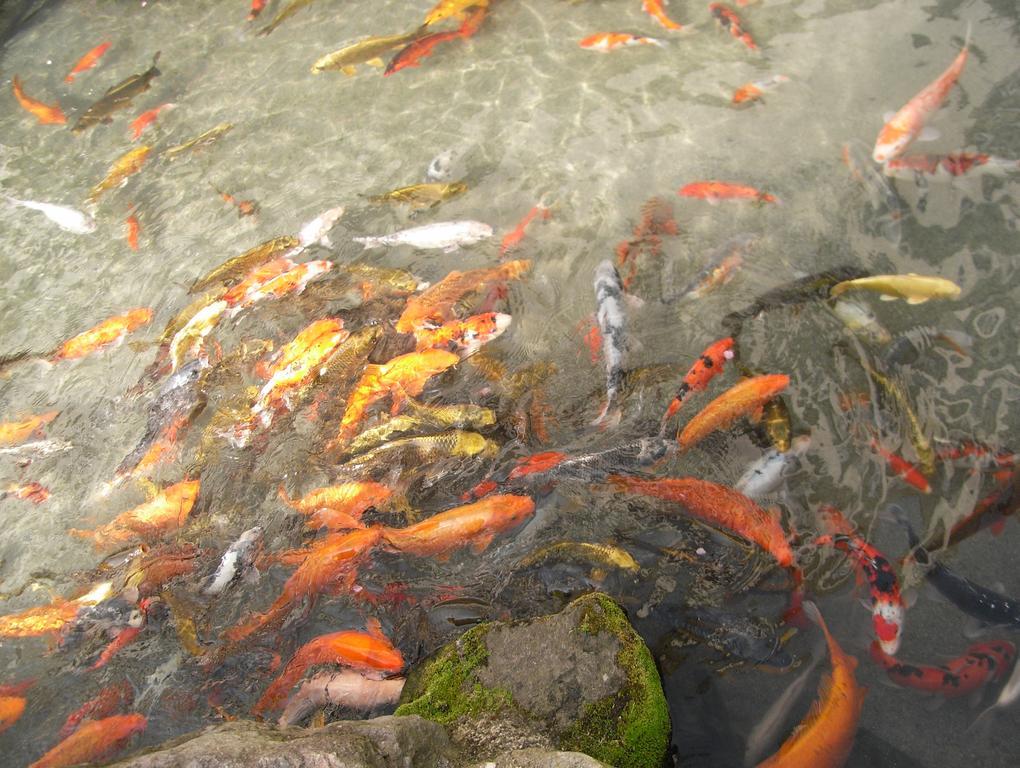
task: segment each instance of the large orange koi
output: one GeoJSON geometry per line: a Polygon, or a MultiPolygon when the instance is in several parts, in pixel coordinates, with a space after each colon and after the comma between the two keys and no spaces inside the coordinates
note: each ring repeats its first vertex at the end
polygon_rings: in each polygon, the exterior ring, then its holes
{"type": "Polygon", "coordinates": [[[200,484],[199,480],[190,481],[186,480],[170,486],[151,500],[123,513],[107,524],[95,530],[84,530],[70,529],[69,534],[92,540],[97,549],[113,544],[119,544],[159,535],[180,528],[186,520],[198,496],[200,484]]]}
{"type": "Polygon", "coordinates": [[[52,361],[75,359],[84,357],[107,346],[120,343],[127,334],[150,322],[153,314],[150,308],[136,308],[122,315],[115,316],[103,321],[94,327],[64,342],[53,355],[52,361]]]}
{"type": "Polygon", "coordinates": [[[389,502],[392,496],[391,489],[380,483],[367,481],[342,483],[338,485],[319,488],[309,492],[299,499],[289,499],[283,485],[279,489],[280,499],[290,507],[308,516],[308,526],[313,528],[326,527],[336,530],[342,528],[360,528],[365,526],[360,522],[362,514],[370,508],[381,508],[389,502]]]}
{"type": "Polygon", "coordinates": [[[775,374],[753,377],[743,380],[725,392],[710,403],[685,426],[678,436],[679,444],[682,450],[687,450],[717,429],[724,429],[744,415],[756,421],[761,418],[763,406],[786,388],[790,380],[787,375],[775,374]]]}
{"type": "Polygon", "coordinates": [[[97,720],[86,721],[73,733],[50,750],[38,760],[28,768],[56,768],[94,762],[110,755],[122,748],[133,735],[144,730],[147,724],[146,716],[134,714],[117,715],[97,720]]]}
{"type": "Polygon", "coordinates": [[[0,423],[0,446],[10,446],[22,443],[59,415],[59,411],[51,411],[38,415],[29,417],[20,421],[0,423]]]}
{"type": "Polygon", "coordinates": [[[472,355],[483,345],[497,338],[510,326],[511,316],[507,314],[490,312],[472,316],[462,320],[452,320],[436,328],[420,328],[415,330],[414,334],[419,352],[434,348],[443,349],[456,353],[462,358],[472,355]]]}
{"type": "Polygon", "coordinates": [[[20,79],[14,75],[12,82],[13,92],[18,102],[24,109],[37,118],[40,124],[66,124],[66,117],[58,103],[49,105],[28,96],[24,92],[20,79]]]}

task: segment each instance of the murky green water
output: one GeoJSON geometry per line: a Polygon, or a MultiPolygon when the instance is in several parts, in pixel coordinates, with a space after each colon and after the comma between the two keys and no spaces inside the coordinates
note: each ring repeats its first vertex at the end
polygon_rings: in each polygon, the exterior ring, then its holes
{"type": "MultiPolygon", "coordinates": [[[[502,461],[542,450],[591,452],[648,434],[695,355],[724,333],[720,320],[765,290],[799,276],[846,263],[869,271],[938,274],[962,286],[960,300],[915,305],[863,297],[893,334],[927,339],[942,330],[970,336],[969,357],[934,342],[898,371],[929,437],[1010,444],[1017,425],[1017,173],[894,183],[904,214],[893,220],[850,175],[840,158],[844,142],[869,150],[884,119],[948,66],[972,24],[972,54],[959,84],[932,123],[942,135],[909,153],[975,150],[1020,159],[1020,76],[1016,67],[1020,13],[1011,2],[762,2],[740,11],[763,51],[757,56],[714,27],[705,4],[673,1],[670,14],[696,31],[672,37],[642,12],[639,1],[496,0],[480,32],[389,78],[363,65],[356,76],[308,72],[316,58],[362,36],[403,32],[419,24],[429,2],[318,1],[261,38],[245,23],[246,3],[49,3],[8,38],[0,55],[0,188],[15,197],[81,207],[88,191],[130,146],[128,123],[144,110],[173,101],[141,139],[160,151],[227,121],[235,126],[222,140],[171,163],[154,160],[99,203],[95,233],[74,236],[24,208],[0,207],[1,352],[52,349],[67,338],[133,306],[152,306],[156,319],[119,348],[51,367],[26,363],[0,382],[0,422],[58,408],[46,435],[73,443],[73,450],[25,465],[0,456],[2,483],[38,481],[53,492],[45,504],[0,500],[0,614],[15,613],[88,585],[101,556],[66,530],[96,527],[145,499],[144,489],[131,482],[104,498],[99,491],[141,435],[154,386],[138,397],[126,394],[153,359],[160,328],[188,302],[187,286],[220,262],[340,204],[348,211],[331,233],[334,248],[307,252],[342,266],[362,256],[353,238],[435,221],[477,219],[495,228],[493,239],[451,254],[406,248],[367,251],[369,264],[404,268],[433,283],[450,271],[497,264],[499,239],[540,199],[553,208],[552,220],[533,222],[517,254],[534,265],[503,302],[514,325],[483,353],[512,371],[551,362],[557,372],[536,384],[548,405],[547,435],[515,435],[514,422],[529,398],[463,364],[426,389],[432,400],[499,406],[502,461]],[[594,309],[592,274],[638,221],[642,204],[656,194],[673,204],[682,234],[665,238],[660,257],[641,256],[632,288],[645,305],[630,311],[629,381],[620,426],[602,433],[587,426],[601,407],[605,376],[582,342],[594,309]],[[9,93],[14,74],[33,98],[61,104],[72,123],[106,88],[147,67],[158,49],[161,74],[131,108],[83,134],[35,123],[9,93]],[[420,215],[368,203],[363,196],[422,181],[431,158],[447,150],[470,192],[420,215]],[[758,241],[732,282],[699,300],[662,301],[701,270],[712,248],[745,233],[758,241]],[[674,195],[686,183],[707,179],[736,180],[776,194],[784,205],[710,204],[674,195]],[[639,32],[668,42],[599,54],[578,47],[581,37],[608,30],[639,32]],[[791,79],[748,110],[728,104],[734,88],[779,72],[791,79]],[[82,54],[105,39],[113,45],[97,67],[65,86],[64,76],[82,54]],[[241,219],[213,188],[259,202],[259,215],[241,219]],[[140,249],[128,249],[122,230],[132,205],[141,225],[140,249]]],[[[182,650],[171,621],[155,622],[104,669],[88,670],[107,637],[67,651],[38,638],[0,641],[0,682],[39,677],[21,721],[0,736],[5,765],[26,765],[50,747],[64,718],[101,688],[127,678],[150,725],[134,745],[151,745],[230,715],[244,715],[271,679],[267,661],[323,632],[362,627],[373,614],[411,663],[460,631],[450,617],[528,615],[592,585],[586,569],[567,566],[515,573],[514,563],[542,545],[561,540],[614,541],[632,552],[646,570],[638,581],[612,576],[602,585],[621,600],[662,664],[682,765],[741,765],[744,738],[795,676],[744,666],[718,673],[719,653],[673,642],[684,604],[709,599],[731,611],[778,619],[786,595],[735,587],[763,565],[734,542],[599,486],[572,480],[539,497],[535,518],[476,557],[465,550],[444,563],[379,554],[359,576],[374,591],[399,582],[413,599],[368,605],[345,597],[321,599],[311,613],[212,671],[182,650]],[[664,558],[655,546],[705,546],[707,559],[736,564],[713,583],[701,565],[664,558]],[[451,593],[481,601],[482,610],[436,602],[451,593]]],[[[882,426],[886,447],[911,456],[906,426],[891,406],[844,413],[839,395],[870,390],[849,335],[825,307],[812,305],[747,322],[741,337],[742,362],[754,370],[790,373],[789,405],[796,433],[811,433],[812,445],[781,502],[791,525],[809,534],[820,503],[842,507],[891,558],[906,551],[905,536],[884,511],[892,501],[918,506],[914,523],[958,519],[984,491],[964,465],[939,470],[924,498],[892,476],[852,424],[865,419],[882,426]]],[[[276,499],[278,483],[306,490],[334,479],[335,469],[318,448],[336,428],[305,408],[247,449],[224,448],[203,469],[200,501],[178,540],[204,549],[199,572],[173,583],[173,590],[198,605],[201,638],[213,648],[223,630],[272,601],[291,570],[275,565],[257,585],[240,584],[216,601],[197,594],[227,544],[255,523],[265,528],[267,551],[299,546],[301,521],[276,499]]],[[[871,619],[839,558],[818,559],[804,550],[809,577],[839,583],[817,601],[842,647],[859,658],[858,680],[870,688],[850,765],[1015,765],[1020,757],[1015,706],[982,730],[966,732],[980,710],[960,699],[932,709],[924,695],[891,686],[868,656],[871,619]]],[[[307,296],[262,304],[212,333],[226,355],[253,338],[283,344],[313,319],[339,313],[349,328],[395,319],[400,303],[344,301],[310,288],[307,296]]],[[[932,665],[959,655],[972,643],[966,619],[954,607],[921,589],[908,615],[902,658],[932,665]]],[[[982,531],[947,554],[945,563],[979,583],[1020,596],[1020,573],[1014,563],[1015,521],[998,538],[982,531]]],[[[761,451],[738,429],[654,470],[732,484],[761,451]]],[[[181,457],[151,473],[158,486],[178,481],[193,464],[201,434],[218,409],[260,378],[247,367],[238,379],[207,393],[210,403],[182,439],[181,457]]],[[[492,466],[464,467],[412,499],[425,515],[448,507],[492,466]]],[[[799,659],[819,652],[817,632],[805,631],[786,646],[799,659]]],[[[800,720],[817,688],[812,679],[787,725],[800,720]]],[[[729,371],[712,385],[713,396],[737,380],[729,371]]],[[[687,418],[709,399],[701,394],[681,412],[687,418]]]]}

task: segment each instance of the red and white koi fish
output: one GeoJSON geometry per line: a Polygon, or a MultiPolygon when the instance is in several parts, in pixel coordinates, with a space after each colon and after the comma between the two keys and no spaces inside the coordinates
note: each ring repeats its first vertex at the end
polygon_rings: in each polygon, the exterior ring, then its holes
{"type": "Polygon", "coordinates": [[[666,425],[681,407],[685,399],[691,392],[704,390],[715,376],[722,372],[726,361],[734,358],[734,339],[727,337],[711,344],[698,358],[684,377],[676,395],[662,418],[662,429],[660,433],[664,434],[666,425]]]}
{"type": "Polygon", "coordinates": [[[884,163],[901,155],[908,145],[920,135],[925,125],[943,103],[962,72],[968,56],[970,30],[968,26],[967,36],[963,48],[946,70],[934,81],[919,92],[888,120],[882,128],[876,140],[872,155],[873,160],[878,163],[884,163]]]}
{"type": "Polygon", "coordinates": [[[777,74],[766,78],[746,83],[740,87],[733,93],[731,101],[733,105],[746,105],[760,100],[766,91],[773,90],[781,84],[789,82],[790,78],[781,74],[777,74]]]}
{"type": "Polygon", "coordinates": [[[666,29],[673,31],[682,31],[684,26],[674,21],[667,15],[664,7],[667,3],[667,0],[643,0],[642,5],[642,10],[656,20],[662,26],[666,29]]]}
{"type": "Polygon", "coordinates": [[[883,651],[894,655],[899,648],[905,617],[905,609],[897,577],[890,561],[872,545],[859,536],[852,526],[836,508],[824,506],[819,513],[826,533],[816,538],[816,544],[830,546],[847,553],[868,581],[872,607],[873,628],[883,651]]]}
{"type": "Polygon", "coordinates": [[[579,44],[583,49],[606,53],[622,47],[641,45],[652,45],[664,47],[663,42],[653,38],[625,33],[605,32],[591,35],[581,40],[579,44]]]}
{"type": "Polygon", "coordinates": [[[964,655],[939,666],[915,665],[901,662],[884,652],[876,642],[871,645],[871,657],[885,669],[890,679],[898,685],[951,698],[967,695],[994,681],[1000,680],[1008,674],[1016,657],[1016,646],[1008,641],[993,641],[978,643],[970,646],[964,655]]]}
{"type": "Polygon", "coordinates": [[[105,42],[96,46],[84,55],[65,78],[65,83],[72,83],[77,75],[94,67],[111,46],[111,42],[105,42]]]}
{"type": "Polygon", "coordinates": [[[898,455],[887,450],[878,442],[877,438],[872,437],[870,441],[870,447],[886,461],[893,472],[907,483],[921,492],[926,494],[930,493],[930,485],[925,477],[918,468],[898,455]]]}
{"type": "Polygon", "coordinates": [[[1020,161],[974,152],[958,152],[945,155],[916,155],[894,158],[884,164],[883,169],[886,176],[903,179],[912,179],[917,175],[931,176],[962,177],[984,171],[995,172],[1020,171],[1020,161]]]}
{"type": "Polygon", "coordinates": [[[710,3],[709,11],[723,29],[728,30],[732,36],[746,46],[749,50],[756,51],[760,49],[750,34],[745,30],[741,19],[733,10],[721,3],[710,3]]]}
{"type": "Polygon", "coordinates": [[[712,204],[717,204],[722,200],[750,200],[757,203],[764,203],[781,204],[779,198],[750,186],[722,181],[713,180],[689,183],[678,190],[678,195],[688,197],[703,199],[712,204]]]}

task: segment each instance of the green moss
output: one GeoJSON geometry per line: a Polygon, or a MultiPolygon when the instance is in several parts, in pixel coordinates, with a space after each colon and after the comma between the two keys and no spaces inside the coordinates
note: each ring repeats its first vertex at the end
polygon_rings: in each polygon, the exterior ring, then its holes
{"type": "Polygon", "coordinates": [[[471,629],[425,664],[418,675],[409,681],[402,697],[403,703],[395,711],[398,716],[415,715],[444,724],[449,724],[465,716],[475,716],[487,712],[498,712],[513,704],[509,691],[487,688],[476,682],[469,685],[474,670],[486,663],[488,654],[484,638],[491,625],[480,625],[471,629]]]}
{"type": "Polygon", "coordinates": [[[560,748],[583,752],[618,768],[656,768],[661,765],[666,753],[670,729],[669,715],[660,679],[650,652],[634,631],[621,608],[608,597],[596,593],[579,599],[584,605],[579,629],[589,634],[598,634],[604,631],[612,632],[620,642],[617,660],[627,677],[627,685],[620,693],[589,705],[579,720],[561,737],[560,748]]]}

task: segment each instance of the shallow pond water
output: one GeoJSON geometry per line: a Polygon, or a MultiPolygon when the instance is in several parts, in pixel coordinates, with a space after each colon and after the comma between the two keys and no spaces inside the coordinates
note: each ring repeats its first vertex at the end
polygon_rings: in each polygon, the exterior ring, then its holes
{"type": "MultiPolygon", "coordinates": [[[[152,307],[154,319],[119,345],[74,361],[18,361],[0,378],[0,422],[59,410],[44,436],[74,446],[49,456],[0,455],[2,485],[38,482],[52,493],[44,503],[0,498],[0,614],[14,614],[124,573],[96,570],[106,553],[67,531],[96,528],[185,477],[202,481],[194,511],[160,546],[201,548],[193,571],[167,583],[174,612],[154,611],[140,636],[99,669],[90,669],[111,636],[94,628],[73,643],[56,637],[0,639],[0,683],[36,678],[23,717],[0,737],[6,765],[27,765],[52,746],[65,717],[106,686],[127,680],[149,725],[132,746],[151,745],[230,716],[245,716],[273,677],[271,661],[323,632],[361,628],[374,616],[411,665],[479,618],[520,617],[559,607],[569,595],[600,586],[621,601],[660,664],[673,721],[678,765],[743,765],[746,737],[812,657],[822,657],[769,753],[805,714],[828,662],[818,631],[804,626],[785,644],[796,668],[784,672],[741,664],[680,632],[699,606],[779,624],[789,587],[764,553],[677,514],[677,507],[627,494],[584,474],[531,489],[537,508],[525,523],[478,553],[462,548],[446,561],[379,552],[357,571],[362,593],[326,596],[212,664],[226,630],[275,600],[293,567],[263,562],[262,577],[210,598],[201,591],[226,547],[254,524],[264,528],[264,554],[294,549],[307,539],[300,517],[277,498],[281,482],[293,496],[336,480],[338,458],[324,449],[340,418],[336,382],[321,385],[243,446],[215,432],[250,405],[245,390],[266,383],[255,363],[318,318],[341,317],[349,331],[379,324],[388,333],[407,295],[358,288],[349,265],[400,268],[433,285],[450,272],[498,265],[501,239],[539,202],[551,212],[532,221],[511,257],[532,260],[530,271],[503,291],[457,305],[464,314],[487,302],[514,318],[506,333],[425,386],[423,403],[472,403],[496,409],[496,457],[422,465],[407,458],[385,466],[381,480],[403,485],[421,518],[448,508],[485,476],[537,451],[589,454],[651,435],[684,374],[703,349],[728,333],[722,319],[771,288],[830,268],[942,276],[962,287],[959,298],[914,304],[857,293],[897,342],[879,345],[850,333],[823,301],[770,310],[742,324],[737,362],[747,371],[790,375],[785,397],[795,435],[810,435],[811,445],[771,499],[795,532],[810,593],[869,691],[848,765],[1015,766],[1020,759],[1015,706],[967,731],[998,689],[946,701],[892,685],[868,654],[872,638],[867,596],[844,557],[811,544],[822,504],[839,506],[872,543],[897,562],[908,546],[891,504],[932,535],[963,517],[992,484],[970,461],[939,463],[926,495],[900,480],[868,443],[874,428],[884,448],[916,461],[905,411],[865,374],[861,358],[883,369],[903,388],[925,436],[939,447],[970,439],[1007,449],[1018,424],[1017,168],[887,179],[868,158],[884,119],[945,70],[970,32],[970,56],[957,85],[930,122],[941,136],[911,145],[907,155],[972,151],[1020,159],[1020,10],[1014,2],[767,0],[736,8],[761,49],[755,53],[716,26],[705,3],[673,1],[666,10],[689,30],[665,31],[632,0],[495,0],[479,31],[392,75],[360,63],[355,74],[309,71],[316,59],[360,38],[414,30],[431,4],[406,0],[313,1],[264,37],[255,35],[286,3],[274,2],[252,23],[245,2],[44,2],[7,33],[0,56],[0,192],[93,212],[96,231],[75,235],[27,208],[0,204],[0,356],[26,350],[42,356],[76,334],[133,307],[152,307]],[[217,326],[205,341],[212,367],[201,386],[204,401],[179,432],[175,454],[113,490],[106,486],[141,436],[164,379],[150,375],[162,328],[194,298],[187,289],[215,266],[271,238],[288,234],[335,205],[347,209],[328,236],[295,259],[331,259],[334,268],[300,295],[262,302],[217,326]],[[618,268],[628,287],[625,374],[618,425],[594,429],[607,387],[600,354],[585,344],[595,320],[595,268],[628,240],[652,197],[662,198],[678,226],[618,268]],[[364,249],[352,239],[463,218],[491,224],[494,236],[458,250],[364,249]],[[641,575],[599,574],[574,562],[519,567],[526,555],[559,541],[613,542],[640,561],[641,575]],[[429,210],[373,203],[368,197],[424,181],[429,163],[443,152],[468,191],[429,210]],[[149,67],[158,50],[158,77],[110,122],[76,133],[68,129],[109,87],[149,67]],[[732,280],[699,298],[680,295],[720,247],[734,239],[747,246],[732,280]],[[740,182],[776,196],[782,204],[678,197],[685,184],[714,179],[740,182]],[[142,144],[154,148],[140,170],[89,208],[84,200],[117,159],[142,144]],[[66,111],[67,125],[40,125],[10,93],[16,75],[29,96],[66,111]],[[632,32],[662,41],[599,53],[577,43],[602,31],[632,32]],[[730,101],[738,86],[779,74],[789,78],[743,109],[730,101]],[[219,139],[170,159],[162,153],[225,122],[234,126],[219,139]],[[176,630],[181,615],[195,618],[203,658],[189,654],[176,630]],[[80,56],[105,40],[112,45],[95,67],[63,81],[80,56]],[[142,111],[172,102],[133,143],[128,126],[142,111]],[[257,214],[243,217],[220,193],[257,202],[257,214]],[[126,242],[125,221],[133,214],[140,227],[137,251],[126,242]],[[888,353],[906,337],[915,352],[888,353]]],[[[900,655],[916,663],[943,664],[980,640],[1018,640],[1015,631],[981,628],[906,572],[911,600],[900,655]]],[[[763,451],[755,430],[741,421],[695,448],[639,470],[655,477],[691,476],[731,486],[763,451]]],[[[977,583],[1020,597],[1015,520],[999,536],[984,530],[938,554],[939,560],[977,583]]],[[[681,424],[740,377],[732,364],[679,412],[681,424]]],[[[407,349],[381,345],[372,360],[379,364],[407,349]]],[[[368,516],[391,526],[408,523],[395,512],[368,516]]]]}

